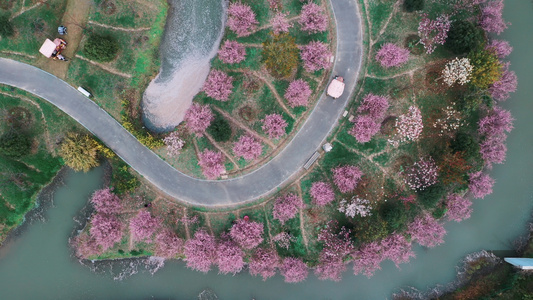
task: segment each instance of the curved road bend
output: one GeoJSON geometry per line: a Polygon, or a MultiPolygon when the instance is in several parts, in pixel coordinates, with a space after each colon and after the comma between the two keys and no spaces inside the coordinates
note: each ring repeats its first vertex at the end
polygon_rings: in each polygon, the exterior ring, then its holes
{"type": "Polygon", "coordinates": [[[331,2],[337,25],[337,52],[333,74],[342,75],[345,79],[347,92],[337,100],[328,99],[323,95],[307,120],[293,139],[280,153],[265,165],[250,173],[237,178],[226,180],[210,181],[193,178],[179,172],[143,145],[106,112],[67,83],[48,73],[27,64],[7,59],[0,58],[0,83],[23,89],[52,103],[80,123],[101,140],[128,164],[145,178],[168,195],[193,205],[212,206],[236,205],[250,202],[275,190],[301,169],[307,160],[320,146],[335,126],[355,87],[361,61],[362,50],[361,21],[355,0],[333,0],[331,2]]]}

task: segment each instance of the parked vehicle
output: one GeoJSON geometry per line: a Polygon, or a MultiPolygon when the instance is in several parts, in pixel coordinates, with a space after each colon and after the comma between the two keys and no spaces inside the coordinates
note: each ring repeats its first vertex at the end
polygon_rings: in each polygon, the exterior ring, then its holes
{"type": "Polygon", "coordinates": [[[343,93],[345,86],[344,80],[343,77],[337,76],[335,76],[331,83],[329,85],[327,89],[327,95],[330,96],[335,99],[339,98],[343,93]]]}

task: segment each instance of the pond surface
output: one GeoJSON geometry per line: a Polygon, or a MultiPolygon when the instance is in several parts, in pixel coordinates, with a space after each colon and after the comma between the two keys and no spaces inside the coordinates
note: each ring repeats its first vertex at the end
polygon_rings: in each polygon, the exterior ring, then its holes
{"type": "Polygon", "coordinates": [[[505,165],[495,165],[491,174],[497,180],[493,195],[474,202],[474,212],[471,218],[461,223],[449,223],[446,227],[448,232],[443,245],[429,251],[420,247],[415,248],[417,258],[397,269],[389,261],[370,280],[363,276],[353,276],[349,270],[340,283],[318,280],[312,275],[302,284],[284,284],[281,275],[264,282],[245,273],[234,276],[217,275],[215,270],[206,275],[186,269],[182,262],[169,262],[152,276],[135,262],[127,261],[113,265],[112,272],[105,266],[98,266],[99,272],[94,272],[71,257],[67,239],[78,223],[73,219],[85,205],[88,197],[94,190],[101,187],[103,170],[99,168],[87,174],[66,172],[65,185],[58,188],[55,193],[52,206],[43,213],[45,222],[36,221],[26,225],[20,234],[0,249],[0,289],[3,299],[195,299],[202,290],[210,288],[222,299],[231,300],[254,299],[386,299],[401,286],[412,286],[421,289],[438,284],[445,284],[455,278],[455,267],[466,254],[482,249],[495,250],[511,249],[513,240],[526,233],[526,224],[530,218],[533,202],[533,160],[530,153],[533,148],[533,103],[530,99],[533,94],[533,60],[530,52],[533,47],[530,30],[533,26],[533,2],[523,1],[506,1],[505,19],[514,24],[500,37],[510,41],[515,50],[510,57],[513,69],[519,77],[519,90],[502,106],[511,110],[515,118],[515,129],[510,135],[508,141],[508,157],[505,165]],[[118,282],[112,278],[140,271],[118,282]]]}

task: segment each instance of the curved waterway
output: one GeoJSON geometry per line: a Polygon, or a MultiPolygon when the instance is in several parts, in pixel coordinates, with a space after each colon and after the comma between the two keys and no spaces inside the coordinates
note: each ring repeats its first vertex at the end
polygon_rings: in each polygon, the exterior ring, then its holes
{"type": "Polygon", "coordinates": [[[161,46],[161,71],[149,85],[145,92],[142,103],[144,120],[147,127],[155,131],[166,131],[171,130],[183,120],[187,108],[191,105],[193,97],[200,91],[210,69],[210,61],[216,54],[224,28],[224,0],[168,0],[170,7],[161,46]]]}
{"type": "Polygon", "coordinates": [[[210,288],[222,299],[228,300],[271,299],[387,299],[399,286],[412,286],[421,289],[438,284],[445,284],[455,278],[455,267],[466,254],[482,249],[495,250],[511,249],[513,240],[526,233],[526,224],[530,218],[533,202],[533,161],[530,156],[533,145],[533,102],[529,100],[533,92],[533,61],[530,50],[533,46],[529,31],[533,26],[533,4],[529,1],[506,1],[505,18],[514,24],[500,38],[509,40],[515,49],[510,59],[520,81],[518,91],[503,106],[512,111],[515,118],[515,128],[508,138],[508,157],[505,165],[496,165],[491,172],[497,182],[492,195],[474,202],[474,212],[471,218],[461,223],[450,223],[445,227],[448,231],[444,245],[428,250],[419,247],[415,249],[417,257],[397,270],[391,262],[383,263],[383,268],[372,278],[351,275],[351,270],[347,271],[342,282],[319,281],[312,275],[302,284],[285,284],[280,275],[264,282],[245,273],[234,276],[219,275],[214,270],[205,275],[185,269],[183,262],[171,261],[153,275],[139,266],[140,262],[125,261],[110,265],[98,265],[95,273],[92,266],[84,266],[69,255],[68,238],[79,223],[75,220],[90,194],[102,185],[103,170],[99,168],[86,174],[68,171],[65,175],[65,184],[57,188],[51,204],[42,204],[49,207],[42,214],[44,221],[28,222],[16,236],[0,249],[0,290],[2,299],[195,299],[202,290],[210,288]],[[119,281],[113,278],[135,273],[119,281]]]}

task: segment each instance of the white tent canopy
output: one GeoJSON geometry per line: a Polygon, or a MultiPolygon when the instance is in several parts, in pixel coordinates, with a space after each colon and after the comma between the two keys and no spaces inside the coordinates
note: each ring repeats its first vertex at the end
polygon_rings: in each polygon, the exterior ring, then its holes
{"type": "Polygon", "coordinates": [[[46,39],[39,51],[42,54],[48,58],[50,58],[55,50],[56,50],[57,45],[52,41],[50,39],[46,39]]]}

